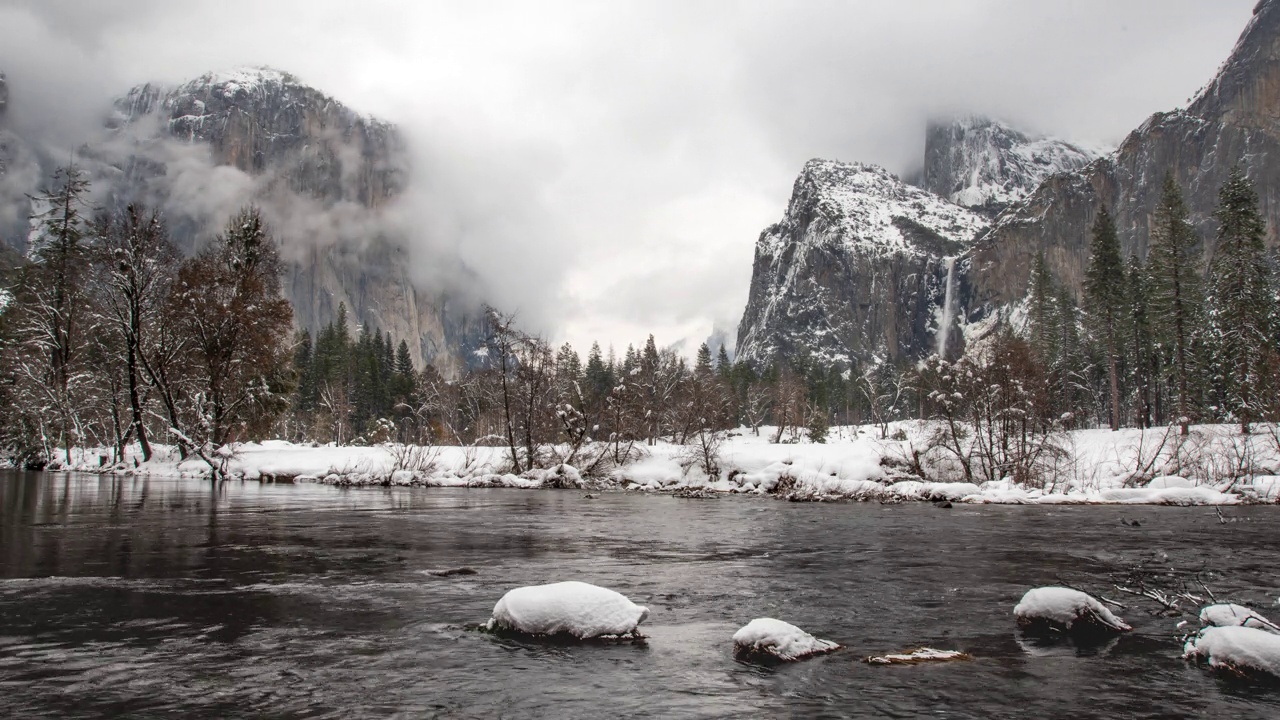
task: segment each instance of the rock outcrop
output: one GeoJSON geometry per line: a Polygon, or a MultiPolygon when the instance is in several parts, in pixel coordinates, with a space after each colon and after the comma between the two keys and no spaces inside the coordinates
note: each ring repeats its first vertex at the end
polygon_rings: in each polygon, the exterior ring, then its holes
{"type": "Polygon", "coordinates": [[[1030,136],[1007,125],[987,118],[972,116],[948,122],[930,122],[926,130],[924,167],[921,183],[923,188],[961,205],[984,213],[993,218],[1031,193],[1049,176],[1082,169],[1100,155],[1099,151],[1051,138],[1030,136]]]}
{"type": "Polygon", "coordinates": [[[1267,245],[1275,248],[1280,228],[1280,0],[1261,0],[1225,65],[1186,108],[1156,114],[1127,136],[1117,150],[1077,171],[1050,177],[1022,203],[1000,216],[990,233],[978,242],[971,256],[966,313],[971,320],[995,312],[1025,297],[1031,266],[1037,253],[1044,251],[1049,267],[1059,281],[1079,294],[1088,258],[1089,230],[1099,206],[1106,204],[1116,223],[1124,254],[1147,255],[1148,221],[1157,204],[1164,176],[1170,172],[1183,188],[1192,218],[1211,255],[1216,225],[1212,219],[1218,191],[1233,166],[1243,165],[1259,192],[1261,209],[1267,221],[1267,245]]]}
{"type": "Polygon", "coordinates": [[[937,345],[943,316],[950,259],[965,252],[988,224],[984,217],[904,182],[877,166],[811,159],[797,178],[784,219],[766,229],[757,241],[749,299],[738,332],[737,357],[757,366],[769,365],[775,358],[807,353],[820,363],[840,366],[917,356],[937,345]]]}
{"type": "Polygon", "coordinates": [[[340,304],[346,304],[352,326],[364,324],[390,333],[395,341],[406,340],[415,363],[432,363],[448,376],[463,367],[481,335],[479,312],[443,287],[427,287],[422,276],[453,277],[466,286],[466,269],[457,264],[442,272],[413,274],[413,264],[431,261],[408,253],[409,225],[393,209],[409,178],[408,155],[403,139],[391,124],[360,114],[286,73],[264,68],[245,68],[203,76],[178,86],[140,85],[116,101],[108,117],[105,137],[90,141],[78,151],[77,161],[88,171],[102,202],[108,205],[139,201],[163,211],[177,246],[190,253],[217,232],[238,207],[251,203],[260,207],[286,261],[285,292],[293,304],[296,325],[314,332],[335,318],[340,304]]]}
{"type": "Polygon", "coordinates": [[[1115,220],[1125,254],[1146,258],[1149,222],[1168,172],[1182,185],[1191,214],[1211,257],[1216,226],[1212,217],[1219,189],[1234,166],[1243,165],[1259,191],[1269,247],[1280,245],[1280,0],[1261,0],[1225,65],[1187,108],[1155,114],[1106,156],[1064,142],[1036,138],[987,120],[971,119],[929,126],[922,189],[907,188],[883,170],[815,160],[800,174],[784,221],[765,230],[758,241],[749,300],[739,331],[739,356],[758,365],[809,351],[821,362],[841,365],[884,359],[919,358],[937,351],[953,356],[1008,318],[1027,294],[1031,264],[1042,251],[1055,278],[1079,297],[1087,264],[1090,228],[1099,207],[1106,204],[1115,220]]]}

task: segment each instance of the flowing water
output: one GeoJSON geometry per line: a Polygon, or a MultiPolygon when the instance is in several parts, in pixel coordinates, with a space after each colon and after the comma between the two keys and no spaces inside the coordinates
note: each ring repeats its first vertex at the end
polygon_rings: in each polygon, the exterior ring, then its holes
{"type": "Polygon", "coordinates": [[[957,258],[953,257],[946,257],[945,262],[947,272],[946,276],[942,318],[939,326],[937,355],[942,359],[946,359],[949,335],[953,321],[954,301],[953,297],[955,265],[957,258]]]}
{"type": "Polygon", "coordinates": [[[1280,544],[1275,507],[1232,508],[1223,520],[1210,508],[938,507],[927,504],[795,504],[760,498],[689,499],[608,493],[594,500],[574,491],[362,489],[168,480],[0,474],[0,716],[9,717],[594,717],[1280,717],[1280,690],[1225,680],[1179,659],[1176,620],[1147,615],[1138,601],[1121,613],[1137,631],[1097,650],[1036,646],[1017,635],[1010,610],[1025,589],[1063,577],[1076,584],[1105,589],[1108,572],[1154,556],[1162,564],[1219,570],[1209,584],[1219,593],[1274,604],[1280,544]],[[575,578],[611,587],[652,608],[645,645],[573,645],[500,639],[466,628],[487,618],[497,598],[513,586],[575,578]],[[729,639],[738,627],[757,616],[779,617],[848,647],[833,655],[770,669],[736,663],[729,639]],[[863,657],[922,645],[968,651],[972,661],[912,667],[869,667],[863,657]],[[466,566],[478,574],[440,577],[430,572],[466,566]]]}

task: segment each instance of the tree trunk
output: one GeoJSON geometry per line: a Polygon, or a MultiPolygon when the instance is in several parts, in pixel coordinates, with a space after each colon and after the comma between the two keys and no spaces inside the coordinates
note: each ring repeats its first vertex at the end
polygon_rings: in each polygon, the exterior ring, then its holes
{"type": "Polygon", "coordinates": [[[143,412],[138,379],[139,375],[137,357],[137,347],[131,342],[127,352],[127,378],[133,430],[138,439],[144,462],[149,461],[152,455],[152,450],[146,434],[143,419],[143,412]]]}
{"type": "Polygon", "coordinates": [[[1120,427],[1120,402],[1118,376],[1117,359],[1113,349],[1109,354],[1109,371],[1111,395],[1111,427],[1112,431],[1118,431],[1120,427]]]}

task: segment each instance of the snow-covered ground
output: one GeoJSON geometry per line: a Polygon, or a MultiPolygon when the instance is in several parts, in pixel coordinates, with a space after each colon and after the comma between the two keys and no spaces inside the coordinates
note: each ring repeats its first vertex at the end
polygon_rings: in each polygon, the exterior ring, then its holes
{"type": "MultiPolygon", "coordinates": [[[[688,460],[690,448],[666,443],[643,448],[643,457],[596,477],[585,477],[569,464],[517,474],[508,473],[504,447],[347,447],[298,445],[282,441],[239,444],[221,456],[227,474],[248,480],[473,487],[575,487],[702,494],[758,494],[810,500],[944,501],[974,503],[1035,504],[1051,503],[1211,505],[1280,501],[1280,458],[1274,438],[1265,429],[1243,438],[1235,425],[1196,425],[1185,439],[1167,430],[1082,430],[1064,434],[1056,440],[1063,452],[1041,481],[1032,486],[1001,479],[966,478],[959,464],[942,449],[927,447],[932,428],[928,423],[905,422],[890,424],[885,440],[876,426],[833,428],[825,445],[786,436],[783,443],[772,443],[774,428],[762,427],[758,435],[744,427],[729,433],[719,451],[720,477],[710,478],[688,460]]],[[[156,476],[207,476],[210,468],[197,458],[179,462],[172,449],[162,448],[149,464],[133,458],[111,467],[107,450],[88,450],[77,453],[70,469],[156,476]]]]}

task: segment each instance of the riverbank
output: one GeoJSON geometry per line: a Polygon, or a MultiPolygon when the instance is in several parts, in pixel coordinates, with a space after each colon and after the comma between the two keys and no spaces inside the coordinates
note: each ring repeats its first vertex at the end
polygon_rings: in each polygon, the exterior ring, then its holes
{"type": "MultiPolygon", "coordinates": [[[[663,442],[640,448],[640,457],[622,466],[585,473],[585,465],[557,464],[516,474],[509,471],[506,448],[486,446],[318,446],[276,441],[237,444],[223,449],[216,457],[227,477],[268,482],[313,482],[352,486],[383,485],[446,487],[572,488],[674,493],[693,496],[748,493],[804,500],[918,501],[1017,504],[1134,504],[1221,505],[1280,501],[1280,455],[1274,435],[1266,430],[1242,437],[1235,425],[1196,425],[1186,437],[1173,430],[1079,430],[1055,436],[1053,451],[1034,482],[1017,482],[1010,478],[984,480],[971,461],[968,474],[956,455],[933,441],[937,427],[929,423],[901,422],[884,429],[872,426],[833,428],[826,443],[809,443],[801,437],[784,436],[784,442],[774,443],[775,428],[742,428],[726,433],[717,453],[719,476],[708,476],[690,456],[690,447],[663,442]]],[[[106,450],[90,449],[75,453],[72,464],[51,469],[152,476],[209,477],[211,468],[199,459],[180,460],[173,448],[161,446],[149,463],[130,453],[122,463],[110,465],[106,450]]]]}

